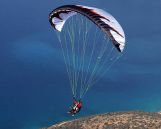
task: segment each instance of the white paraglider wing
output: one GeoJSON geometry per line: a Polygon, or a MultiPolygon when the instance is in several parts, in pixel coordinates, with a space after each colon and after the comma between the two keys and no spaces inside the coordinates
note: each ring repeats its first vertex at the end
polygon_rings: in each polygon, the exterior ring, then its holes
{"type": "Polygon", "coordinates": [[[121,26],[113,16],[105,11],[104,10],[92,7],[85,6],[81,5],[66,5],[57,8],[51,12],[49,16],[49,20],[51,24],[56,30],[61,31],[67,19],[74,15],[78,13],[85,16],[86,17],[96,24],[99,28],[107,34],[107,36],[109,36],[115,46],[118,50],[118,51],[122,52],[124,50],[125,42],[125,35],[123,30],[121,26]]]}

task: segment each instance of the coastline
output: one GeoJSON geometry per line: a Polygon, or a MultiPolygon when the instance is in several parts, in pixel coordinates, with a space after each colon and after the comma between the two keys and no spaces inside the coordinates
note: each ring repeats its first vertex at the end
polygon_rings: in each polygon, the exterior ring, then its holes
{"type": "Polygon", "coordinates": [[[130,111],[128,112],[114,112],[101,114],[85,117],[82,118],[69,121],[60,122],[60,123],[50,126],[51,127],[41,128],[42,129],[88,129],[104,129],[108,128],[112,129],[116,128],[121,129],[131,129],[136,128],[149,129],[153,129],[151,128],[157,129],[161,128],[161,112],[155,112],[157,113],[138,111],[130,111]]]}

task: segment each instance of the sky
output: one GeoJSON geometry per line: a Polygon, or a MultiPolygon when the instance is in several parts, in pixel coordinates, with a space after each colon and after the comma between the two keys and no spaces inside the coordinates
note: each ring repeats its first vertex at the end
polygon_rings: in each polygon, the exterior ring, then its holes
{"type": "Polygon", "coordinates": [[[22,129],[29,128],[34,129],[36,125],[45,126],[63,120],[70,119],[60,111],[64,110],[68,107],[63,105],[68,105],[71,100],[71,91],[69,90],[68,81],[64,71],[65,71],[65,67],[59,51],[57,50],[58,42],[53,30],[48,21],[48,15],[56,7],[67,4],[78,4],[91,6],[103,9],[112,14],[119,22],[125,31],[126,39],[126,45],[124,54],[119,61],[112,68],[107,75],[103,77],[101,82],[100,82],[88,93],[85,99],[85,109],[79,117],[94,114],[112,111],[133,110],[158,111],[161,110],[161,27],[161,0],[157,0],[153,1],[149,0],[98,0],[87,1],[73,0],[47,0],[43,1],[37,0],[16,0],[12,1],[6,0],[1,0],[0,3],[0,83],[0,124],[1,128],[7,129],[11,127],[17,129],[22,129]]]}

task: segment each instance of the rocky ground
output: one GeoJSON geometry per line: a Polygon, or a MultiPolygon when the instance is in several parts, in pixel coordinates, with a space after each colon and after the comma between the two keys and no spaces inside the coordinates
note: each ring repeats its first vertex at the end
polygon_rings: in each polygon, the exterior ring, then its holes
{"type": "Polygon", "coordinates": [[[47,128],[41,128],[44,129],[161,129],[161,113],[156,113],[138,112],[117,112],[115,113],[110,113],[97,115],[83,118],[74,120],[72,121],[68,121],[57,124],[47,128]]]}

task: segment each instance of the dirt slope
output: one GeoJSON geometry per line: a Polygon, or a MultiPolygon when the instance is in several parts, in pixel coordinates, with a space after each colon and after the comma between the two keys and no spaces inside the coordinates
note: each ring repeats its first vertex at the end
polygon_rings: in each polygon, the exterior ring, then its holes
{"type": "Polygon", "coordinates": [[[57,124],[47,128],[42,128],[45,129],[161,129],[161,114],[157,113],[136,112],[135,112],[118,112],[114,113],[110,113],[98,115],[83,118],[71,121],[68,121],[57,124]]]}

